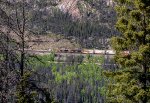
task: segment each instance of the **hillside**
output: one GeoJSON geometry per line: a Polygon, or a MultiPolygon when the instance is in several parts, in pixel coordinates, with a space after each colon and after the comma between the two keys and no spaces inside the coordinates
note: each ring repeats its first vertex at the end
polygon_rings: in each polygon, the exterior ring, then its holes
{"type": "MultiPolygon", "coordinates": [[[[110,0],[94,0],[92,3],[91,0],[50,0],[52,1],[47,0],[43,1],[44,0],[39,0],[35,2],[31,0],[28,0],[26,5],[28,6],[27,11],[28,11],[28,15],[26,16],[28,20],[27,25],[27,29],[31,31],[33,33],[39,36],[39,35],[43,36],[44,35],[42,34],[47,35],[50,33],[63,36],[66,40],[79,44],[81,47],[86,48],[100,48],[98,49],[104,48],[108,48],[108,43],[103,43],[108,40],[112,35],[117,34],[117,32],[114,26],[116,19],[116,14],[113,9],[113,5],[110,0]]],[[[9,13],[14,15],[13,11],[9,13]]],[[[12,23],[14,23],[13,21],[12,19],[12,23]]],[[[2,7],[3,9],[3,4],[2,7]]]]}
{"type": "Polygon", "coordinates": [[[48,34],[48,35],[41,36],[41,35],[37,37],[38,36],[32,36],[32,37],[28,43],[28,44],[30,48],[27,49],[36,50],[54,50],[54,51],[62,48],[71,49],[75,48],[79,48],[79,45],[64,38],[63,36],[59,35],[52,34],[48,34]]]}

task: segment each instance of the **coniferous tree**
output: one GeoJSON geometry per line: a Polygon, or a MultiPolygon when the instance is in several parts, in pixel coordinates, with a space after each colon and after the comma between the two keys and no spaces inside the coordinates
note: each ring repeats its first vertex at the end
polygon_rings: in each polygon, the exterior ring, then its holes
{"type": "Polygon", "coordinates": [[[34,56],[25,51],[29,46],[27,42],[30,37],[32,33],[30,26],[30,19],[27,11],[31,11],[33,7],[33,5],[30,1],[24,0],[21,1],[17,0],[12,0],[14,1],[8,0],[0,0],[0,51],[0,103],[6,103],[11,101],[11,103],[17,102],[18,103],[32,103],[36,101],[43,100],[47,102],[48,103],[51,101],[50,93],[45,90],[47,89],[41,87],[35,83],[39,82],[38,81],[33,83],[31,79],[31,77],[33,73],[32,69],[29,65],[28,58],[34,56]],[[34,95],[35,96],[32,95],[34,91],[38,92],[38,94],[42,94],[43,97],[45,94],[45,97],[39,98],[34,95]],[[32,72],[30,75],[26,74],[27,70],[28,71],[32,72]]]}
{"type": "Polygon", "coordinates": [[[150,49],[150,0],[116,0],[116,9],[118,20],[116,24],[116,28],[119,30],[122,35],[123,36],[113,37],[112,40],[112,45],[116,52],[115,61],[119,64],[121,69],[114,72],[108,72],[107,71],[106,76],[111,77],[113,80],[108,87],[108,94],[107,101],[113,103],[149,103],[150,101],[150,49]]]}

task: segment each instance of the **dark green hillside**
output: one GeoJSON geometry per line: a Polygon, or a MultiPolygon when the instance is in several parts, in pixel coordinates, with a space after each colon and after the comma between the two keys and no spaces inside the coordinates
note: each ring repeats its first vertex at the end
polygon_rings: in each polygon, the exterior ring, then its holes
{"type": "Polygon", "coordinates": [[[63,12],[57,8],[57,6],[50,7],[45,0],[46,6],[43,1],[39,6],[39,2],[37,2],[37,7],[38,9],[31,11],[30,17],[31,16],[30,22],[31,28],[35,33],[40,34],[46,34],[50,32],[63,35],[67,38],[81,44],[82,47],[91,48],[96,48],[94,47],[101,48],[102,48],[102,45],[100,40],[98,39],[103,38],[101,39],[105,38],[106,39],[111,37],[112,35],[117,34],[117,33],[114,27],[114,24],[116,20],[116,14],[114,11],[112,6],[108,6],[105,1],[100,1],[97,3],[96,1],[91,4],[91,2],[89,2],[79,1],[76,6],[77,6],[80,11],[80,15],[83,17],[78,19],[73,18],[70,12],[74,12],[75,11],[63,12]]]}

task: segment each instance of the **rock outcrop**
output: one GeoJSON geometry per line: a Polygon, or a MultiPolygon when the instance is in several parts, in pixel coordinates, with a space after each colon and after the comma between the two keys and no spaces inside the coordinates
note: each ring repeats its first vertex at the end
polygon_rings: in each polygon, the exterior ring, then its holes
{"type": "MultiPolygon", "coordinates": [[[[88,4],[83,0],[61,0],[61,1],[57,6],[61,11],[65,13],[70,13],[68,14],[73,15],[71,16],[75,19],[81,19],[82,15],[82,14],[79,8],[78,4],[80,4],[85,7],[83,8],[87,10],[84,11],[88,12],[88,9],[91,9],[90,5],[86,5],[88,4]],[[86,7],[88,8],[85,8],[86,7]]],[[[113,6],[113,1],[111,0],[102,0],[102,2],[105,2],[107,6],[113,6]]]]}
{"type": "Polygon", "coordinates": [[[79,0],[62,0],[60,4],[58,6],[59,9],[65,13],[67,12],[71,15],[72,15],[73,18],[81,18],[80,10],[79,9],[77,5],[77,4],[79,0]]]}

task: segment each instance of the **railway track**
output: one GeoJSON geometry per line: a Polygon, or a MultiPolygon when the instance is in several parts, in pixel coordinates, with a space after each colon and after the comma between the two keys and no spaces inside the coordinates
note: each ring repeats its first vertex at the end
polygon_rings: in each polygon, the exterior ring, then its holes
{"type": "MultiPolygon", "coordinates": [[[[70,52],[72,53],[64,52],[56,52],[55,55],[56,57],[67,56],[72,56],[70,55],[75,56],[84,56],[84,57],[88,55],[89,54],[92,56],[104,56],[104,63],[103,64],[97,63],[96,64],[103,67],[105,69],[112,69],[117,68],[117,64],[113,61],[112,60],[113,56],[114,58],[114,54],[102,53],[97,54],[99,53],[95,54],[97,53],[83,53],[79,52],[81,53],[76,52],[74,53],[70,52]]],[[[27,52],[31,54],[38,55],[47,55],[51,53],[51,51],[49,50],[24,50],[27,52]]],[[[71,62],[53,62],[56,63],[73,63],[71,62]]]]}
{"type": "MultiPolygon", "coordinates": [[[[88,54],[93,55],[97,56],[96,55],[98,56],[99,55],[112,55],[113,57],[114,53],[110,53],[106,52],[99,53],[89,52],[85,52],[74,50],[74,51],[73,53],[73,49],[70,53],[70,51],[61,51],[54,53],[57,55],[83,55],[83,56],[88,54]]],[[[27,53],[39,55],[44,55],[49,54],[53,51],[49,50],[31,50],[27,49],[25,50],[27,53]]],[[[104,50],[103,49],[103,51],[104,51],[104,50]]]]}

